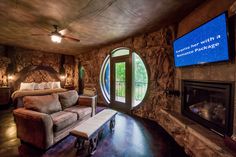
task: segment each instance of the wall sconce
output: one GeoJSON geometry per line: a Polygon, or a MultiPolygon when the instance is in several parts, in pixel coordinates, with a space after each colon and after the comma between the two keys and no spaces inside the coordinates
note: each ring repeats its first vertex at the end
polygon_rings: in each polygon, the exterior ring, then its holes
{"type": "Polygon", "coordinates": [[[12,63],[8,65],[7,70],[7,82],[8,86],[11,86],[12,84],[12,82],[14,78],[14,68],[15,70],[14,63],[13,65],[12,63]]]}
{"type": "Polygon", "coordinates": [[[63,81],[66,79],[67,75],[65,71],[65,69],[66,68],[62,67],[60,69],[60,79],[63,81]]]}
{"type": "Polygon", "coordinates": [[[67,75],[65,74],[61,74],[60,77],[61,81],[64,81],[66,79],[67,75]]]}
{"type": "Polygon", "coordinates": [[[15,78],[14,77],[13,75],[8,75],[8,80],[11,81],[15,78]]]}
{"type": "Polygon", "coordinates": [[[14,79],[14,75],[12,74],[8,74],[7,79],[7,86],[11,87],[14,79]]]}

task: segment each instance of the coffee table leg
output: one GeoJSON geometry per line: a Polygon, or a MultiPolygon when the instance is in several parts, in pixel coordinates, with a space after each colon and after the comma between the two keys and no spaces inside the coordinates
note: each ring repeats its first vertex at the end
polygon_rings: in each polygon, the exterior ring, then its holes
{"type": "Polygon", "coordinates": [[[98,134],[95,135],[97,136],[95,136],[89,140],[89,143],[88,152],[91,156],[92,155],[95,153],[98,142],[98,134]]]}
{"type": "Polygon", "coordinates": [[[84,148],[84,139],[82,139],[78,137],[75,142],[75,149],[76,147],[79,151],[80,150],[84,148]]]}
{"type": "Polygon", "coordinates": [[[99,141],[100,140],[101,140],[103,136],[103,129],[101,129],[98,133],[98,143],[99,141]]]}
{"type": "Polygon", "coordinates": [[[110,131],[113,132],[114,131],[115,123],[115,117],[113,117],[110,121],[110,131]]]}
{"type": "Polygon", "coordinates": [[[74,145],[75,148],[79,147],[78,146],[78,142],[79,138],[76,138],[74,145]]]}

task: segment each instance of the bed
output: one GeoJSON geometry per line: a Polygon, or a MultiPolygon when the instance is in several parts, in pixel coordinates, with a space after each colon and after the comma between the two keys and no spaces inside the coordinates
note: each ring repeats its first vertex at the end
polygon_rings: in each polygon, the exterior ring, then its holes
{"type": "Polygon", "coordinates": [[[16,108],[20,107],[24,107],[23,106],[22,100],[24,96],[33,96],[42,95],[46,95],[54,93],[58,93],[67,91],[67,89],[61,88],[60,83],[61,82],[50,82],[34,83],[36,82],[26,83],[22,82],[19,89],[13,92],[11,96],[13,103],[16,108]],[[55,84],[57,85],[52,85],[55,84]]]}
{"type": "Polygon", "coordinates": [[[11,96],[13,103],[15,107],[19,107],[23,106],[22,103],[22,99],[24,96],[45,95],[55,93],[63,92],[67,90],[67,89],[62,88],[68,83],[66,83],[66,79],[61,80],[60,76],[61,76],[57,67],[46,66],[42,65],[30,65],[23,68],[18,72],[14,74],[14,81],[10,82],[12,90],[14,91],[11,96]]]}

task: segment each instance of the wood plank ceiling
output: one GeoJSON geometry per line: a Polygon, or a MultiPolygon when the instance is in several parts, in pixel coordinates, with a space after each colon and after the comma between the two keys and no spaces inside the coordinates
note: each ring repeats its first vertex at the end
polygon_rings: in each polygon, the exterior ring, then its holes
{"type": "Polygon", "coordinates": [[[18,46],[26,48],[59,53],[72,54],[76,54],[89,51],[89,49],[106,44],[118,41],[137,34],[154,30],[179,20],[203,1],[201,0],[0,0],[0,44],[18,46]],[[30,34],[39,33],[47,33],[54,30],[53,29],[52,25],[57,24],[60,30],[65,29],[64,34],[72,36],[81,39],[80,43],[66,40],[63,40],[61,44],[56,44],[52,43],[49,36],[33,36],[30,34]]]}

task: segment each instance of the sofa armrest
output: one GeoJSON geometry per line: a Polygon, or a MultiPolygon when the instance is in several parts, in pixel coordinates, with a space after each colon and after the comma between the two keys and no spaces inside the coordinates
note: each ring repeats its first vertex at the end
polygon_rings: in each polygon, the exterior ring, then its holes
{"type": "Polygon", "coordinates": [[[92,108],[92,116],[94,116],[96,111],[97,101],[97,96],[88,96],[80,95],[78,101],[79,105],[86,106],[91,106],[92,108]]]}
{"type": "Polygon", "coordinates": [[[53,127],[53,123],[51,117],[47,114],[34,111],[28,110],[24,108],[18,108],[13,111],[13,113],[17,128],[17,137],[21,139],[23,141],[31,144],[37,147],[42,149],[46,149],[50,147],[54,142],[53,127]]]}

